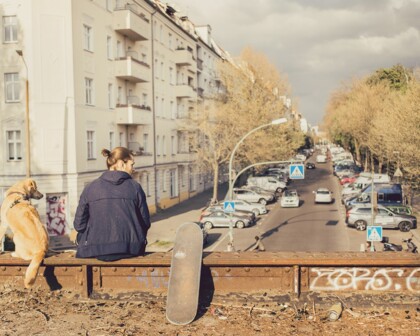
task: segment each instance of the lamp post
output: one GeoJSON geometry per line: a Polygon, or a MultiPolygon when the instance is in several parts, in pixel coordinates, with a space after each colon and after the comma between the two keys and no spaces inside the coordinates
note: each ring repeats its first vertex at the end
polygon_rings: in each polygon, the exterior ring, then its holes
{"type": "Polygon", "coordinates": [[[30,130],[29,107],[29,80],[28,78],[29,74],[27,65],[22,50],[16,50],[16,52],[22,59],[26,69],[25,93],[25,99],[26,103],[25,108],[25,118],[26,134],[26,138],[25,147],[27,159],[26,166],[26,176],[28,179],[31,175],[31,163],[30,140],[30,130]]]}
{"type": "MultiPolygon", "coordinates": [[[[231,154],[229,162],[229,170],[228,174],[229,178],[229,185],[228,194],[229,200],[233,200],[233,184],[232,167],[234,155],[236,151],[240,145],[248,136],[257,131],[261,129],[269,126],[282,124],[287,122],[287,118],[279,118],[281,119],[276,119],[267,124],[264,124],[257,127],[253,129],[243,136],[240,140],[235,146],[231,154]]],[[[230,221],[229,227],[229,231],[230,241],[228,245],[228,251],[232,251],[233,249],[233,227],[232,218],[230,221]]]]}

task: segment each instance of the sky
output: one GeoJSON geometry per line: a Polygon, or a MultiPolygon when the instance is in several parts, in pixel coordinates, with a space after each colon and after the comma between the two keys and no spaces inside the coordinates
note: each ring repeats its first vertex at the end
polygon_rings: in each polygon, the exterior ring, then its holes
{"type": "Polygon", "coordinates": [[[401,64],[408,68],[420,66],[420,0],[185,0],[174,0],[168,4],[174,5],[196,25],[210,25],[212,29],[212,37],[221,47],[233,56],[238,56],[245,47],[250,47],[260,53],[265,54],[271,63],[275,65],[282,75],[286,76],[291,87],[291,97],[298,105],[298,110],[313,126],[321,123],[331,93],[353,79],[368,75],[381,68],[389,68],[397,64],[401,64]]]}

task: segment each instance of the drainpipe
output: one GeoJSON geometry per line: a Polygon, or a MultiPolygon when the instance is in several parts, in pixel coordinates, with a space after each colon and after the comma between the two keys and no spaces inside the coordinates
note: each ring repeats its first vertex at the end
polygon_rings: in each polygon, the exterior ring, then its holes
{"type": "Polygon", "coordinates": [[[153,163],[154,171],[154,192],[156,211],[158,206],[158,186],[156,182],[157,180],[157,160],[156,129],[156,122],[155,99],[155,90],[154,71],[155,73],[154,64],[154,39],[153,22],[153,18],[157,11],[156,8],[151,15],[151,21],[150,19],[151,27],[151,69],[152,75],[151,73],[152,83],[152,99],[151,103],[152,107],[153,131],[153,143],[154,153],[153,155],[154,159],[153,163]]]}

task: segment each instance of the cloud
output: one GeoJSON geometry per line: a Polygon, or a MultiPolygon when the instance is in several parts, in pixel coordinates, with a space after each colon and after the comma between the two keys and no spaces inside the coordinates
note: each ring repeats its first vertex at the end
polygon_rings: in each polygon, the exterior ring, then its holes
{"type": "Polygon", "coordinates": [[[364,76],[382,67],[390,67],[399,63],[407,67],[419,65],[420,45],[420,0],[258,0],[252,1],[232,0],[193,1],[189,0],[175,0],[179,7],[185,9],[190,19],[197,24],[211,24],[213,36],[220,46],[233,55],[238,55],[244,47],[249,46],[265,54],[278,69],[288,77],[295,97],[299,100],[300,111],[312,124],[322,121],[326,103],[331,91],[339,87],[341,82],[348,80],[355,76],[364,76]]]}

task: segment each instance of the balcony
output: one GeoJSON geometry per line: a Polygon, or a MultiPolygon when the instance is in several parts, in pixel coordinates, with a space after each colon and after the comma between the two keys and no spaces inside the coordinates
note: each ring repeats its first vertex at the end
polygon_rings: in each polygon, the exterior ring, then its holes
{"type": "Polygon", "coordinates": [[[192,98],[196,97],[196,92],[194,88],[189,85],[185,84],[175,85],[175,93],[176,97],[181,98],[192,98]]]}
{"type": "Polygon", "coordinates": [[[195,160],[195,153],[185,152],[187,151],[181,151],[176,154],[176,156],[175,160],[179,162],[188,162],[193,160],[194,158],[195,160]]]}
{"type": "Polygon", "coordinates": [[[115,60],[115,76],[118,78],[130,81],[135,83],[146,82],[151,82],[151,73],[150,66],[147,64],[129,56],[121,58],[115,60]]]}
{"type": "Polygon", "coordinates": [[[151,125],[153,121],[153,116],[150,107],[145,106],[141,105],[123,104],[117,104],[116,109],[116,117],[117,115],[116,121],[118,125],[151,125]]]}
{"type": "Polygon", "coordinates": [[[124,4],[126,5],[117,6],[114,11],[113,18],[113,27],[115,31],[127,37],[133,41],[139,41],[150,40],[150,24],[148,20],[143,13],[139,13],[134,6],[129,4],[124,4]]]}
{"type": "Polygon", "coordinates": [[[195,60],[193,56],[192,52],[186,49],[176,49],[175,52],[175,62],[177,65],[184,66],[190,66],[196,64],[195,60]]]}

